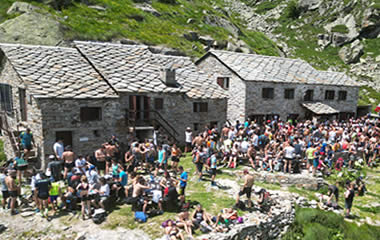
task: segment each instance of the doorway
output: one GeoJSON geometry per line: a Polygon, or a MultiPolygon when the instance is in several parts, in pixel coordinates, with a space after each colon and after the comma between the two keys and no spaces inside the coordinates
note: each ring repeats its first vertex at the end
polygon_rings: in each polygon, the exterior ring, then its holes
{"type": "Polygon", "coordinates": [[[73,144],[72,131],[57,131],[56,134],[56,141],[60,139],[62,140],[65,147],[69,145],[73,147],[73,144]]]}
{"type": "Polygon", "coordinates": [[[27,109],[26,94],[26,90],[21,88],[19,88],[19,99],[20,109],[21,121],[27,121],[27,109]]]}
{"type": "Polygon", "coordinates": [[[145,121],[150,119],[150,98],[146,96],[139,96],[133,95],[135,96],[129,96],[129,106],[130,118],[131,118],[137,121],[145,121]]]}

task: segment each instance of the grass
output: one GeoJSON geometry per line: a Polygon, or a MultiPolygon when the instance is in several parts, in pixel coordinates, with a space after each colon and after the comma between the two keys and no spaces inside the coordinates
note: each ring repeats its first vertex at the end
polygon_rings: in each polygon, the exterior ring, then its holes
{"type": "Polygon", "coordinates": [[[341,33],[345,34],[349,32],[349,30],[346,25],[341,24],[339,25],[334,26],[331,30],[332,32],[341,33]]]}
{"type": "Polygon", "coordinates": [[[273,9],[283,2],[283,0],[275,0],[273,1],[265,1],[261,2],[255,6],[255,12],[259,14],[263,14],[272,9],[273,9]]]}
{"type": "Polygon", "coordinates": [[[376,104],[380,102],[380,92],[370,87],[366,86],[362,86],[361,88],[360,86],[359,96],[358,105],[372,105],[372,111],[375,109],[376,105],[376,104]],[[372,101],[372,103],[370,99],[374,99],[372,101]]]}
{"type": "Polygon", "coordinates": [[[0,142],[0,166],[2,166],[7,160],[4,150],[4,143],[1,139],[0,142]]]}

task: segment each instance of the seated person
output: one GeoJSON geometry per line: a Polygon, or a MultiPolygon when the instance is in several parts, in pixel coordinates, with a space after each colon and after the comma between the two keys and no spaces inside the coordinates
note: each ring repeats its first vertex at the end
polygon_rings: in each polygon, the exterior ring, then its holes
{"type": "Polygon", "coordinates": [[[192,230],[193,224],[191,220],[190,219],[190,215],[188,211],[184,211],[180,213],[179,213],[177,217],[176,226],[180,228],[184,228],[185,232],[187,233],[190,238],[192,238],[192,230]]]}
{"type": "Polygon", "coordinates": [[[192,220],[193,224],[196,228],[203,227],[209,231],[211,231],[214,229],[208,224],[212,224],[212,222],[210,216],[206,211],[205,208],[204,210],[200,204],[198,204],[192,214],[192,220]]]}
{"type": "Polygon", "coordinates": [[[142,176],[138,176],[133,186],[132,201],[133,204],[143,203],[143,212],[146,213],[146,209],[148,204],[148,200],[145,198],[144,197],[144,190],[150,189],[149,185],[148,187],[145,180],[142,176]]]}
{"type": "Polygon", "coordinates": [[[106,200],[107,200],[110,195],[110,188],[106,181],[107,180],[103,177],[102,177],[99,179],[100,183],[100,187],[98,190],[94,190],[98,193],[98,197],[95,201],[91,202],[93,203],[95,207],[99,208],[99,206],[105,210],[105,208],[104,204],[106,200]]]}
{"type": "Polygon", "coordinates": [[[259,207],[261,208],[265,206],[266,203],[267,205],[269,198],[269,192],[265,191],[267,190],[263,188],[259,188],[255,190],[255,194],[258,195],[259,195],[259,197],[257,201],[259,207]]]}
{"type": "Polygon", "coordinates": [[[65,210],[69,211],[76,210],[76,206],[78,201],[78,199],[76,196],[74,187],[68,186],[66,191],[62,196],[62,201],[65,207],[65,210]]]}
{"type": "Polygon", "coordinates": [[[184,236],[183,235],[176,226],[173,221],[169,220],[168,222],[168,226],[165,229],[165,233],[168,237],[171,240],[176,240],[181,239],[179,240],[184,240],[184,236]]]}

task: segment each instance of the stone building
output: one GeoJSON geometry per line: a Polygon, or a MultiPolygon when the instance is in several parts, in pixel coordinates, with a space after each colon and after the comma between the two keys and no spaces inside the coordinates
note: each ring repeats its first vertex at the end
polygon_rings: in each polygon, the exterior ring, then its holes
{"type": "Polygon", "coordinates": [[[65,145],[72,145],[74,152],[81,154],[90,154],[114,134],[123,142],[128,142],[135,133],[145,136],[154,128],[178,141],[184,141],[185,127],[200,128],[207,124],[220,125],[226,120],[226,100],[224,92],[215,82],[211,82],[206,74],[198,71],[195,65],[186,57],[166,56],[152,53],[146,46],[77,42],[73,48],[5,44],[0,44],[0,60],[1,126],[5,151],[8,158],[14,157],[19,150],[17,140],[19,133],[27,127],[32,130],[36,145],[34,156],[44,168],[46,156],[52,153],[52,146],[58,138],[63,139],[65,145]]]}
{"type": "Polygon", "coordinates": [[[303,60],[259,55],[238,53],[223,51],[210,51],[196,62],[199,69],[209,73],[212,79],[220,85],[228,93],[227,114],[227,119],[233,121],[238,119],[242,121],[247,118],[260,120],[271,119],[275,116],[279,116],[283,120],[299,118],[330,118],[346,119],[356,114],[359,85],[343,73],[323,71],[319,71],[303,60]]]}

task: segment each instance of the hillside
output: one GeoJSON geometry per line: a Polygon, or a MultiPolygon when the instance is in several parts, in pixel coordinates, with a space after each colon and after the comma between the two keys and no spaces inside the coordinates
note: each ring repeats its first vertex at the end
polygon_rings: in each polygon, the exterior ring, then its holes
{"type": "Polygon", "coordinates": [[[365,84],[361,92],[360,104],[369,104],[376,105],[380,100],[380,0],[239,0],[124,0],[23,0],[31,5],[9,0],[2,0],[0,7],[0,42],[12,42],[33,44],[68,45],[73,40],[119,41],[123,43],[137,42],[150,45],[157,45],[161,48],[169,47],[177,50],[160,49],[175,54],[183,54],[198,57],[211,48],[250,53],[282,56],[305,59],[318,69],[344,71],[365,84]]]}

